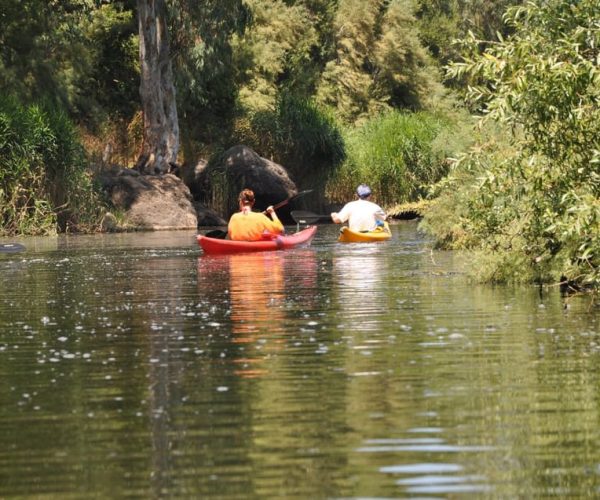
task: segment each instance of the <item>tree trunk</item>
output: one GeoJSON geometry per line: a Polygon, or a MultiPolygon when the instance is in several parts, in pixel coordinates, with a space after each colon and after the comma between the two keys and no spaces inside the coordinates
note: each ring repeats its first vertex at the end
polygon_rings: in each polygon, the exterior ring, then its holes
{"type": "Polygon", "coordinates": [[[170,164],[176,163],[179,146],[179,130],[175,91],[169,49],[168,33],[166,19],[166,7],[165,0],[138,0],[139,32],[141,76],[140,92],[143,115],[143,140],[142,149],[135,168],[141,172],[149,174],[169,172],[170,164]]]}

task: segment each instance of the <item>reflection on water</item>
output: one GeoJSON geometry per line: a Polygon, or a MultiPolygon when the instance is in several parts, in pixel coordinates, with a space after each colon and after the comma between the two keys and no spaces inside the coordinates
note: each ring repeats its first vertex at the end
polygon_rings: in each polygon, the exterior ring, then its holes
{"type": "Polygon", "coordinates": [[[292,301],[298,289],[314,290],[317,285],[315,251],[308,249],[298,249],[293,252],[269,252],[220,256],[202,256],[198,258],[198,287],[204,293],[216,282],[220,288],[226,283],[229,300],[229,320],[233,344],[246,344],[246,357],[234,360],[240,365],[235,373],[244,377],[255,377],[266,373],[265,368],[259,366],[265,355],[272,355],[285,346],[285,338],[279,337],[280,332],[284,332],[292,301]]]}
{"type": "Polygon", "coordinates": [[[312,246],[290,251],[216,257],[203,256],[190,232],[181,232],[24,240],[27,252],[0,255],[0,497],[53,497],[348,498],[458,498],[462,496],[504,498],[591,498],[600,496],[599,405],[600,344],[596,307],[577,297],[565,303],[554,288],[541,293],[534,287],[491,287],[471,285],[461,272],[466,263],[451,253],[431,252],[412,224],[399,224],[386,244],[338,244],[336,226],[321,226],[312,246]]]}

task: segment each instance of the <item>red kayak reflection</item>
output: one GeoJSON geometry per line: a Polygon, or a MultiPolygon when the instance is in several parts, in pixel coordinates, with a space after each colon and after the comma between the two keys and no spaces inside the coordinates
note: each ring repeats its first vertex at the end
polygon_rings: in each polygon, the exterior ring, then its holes
{"type": "Polygon", "coordinates": [[[263,366],[266,359],[277,354],[284,346],[287,338],[281,334],[287,331],[288,315],[293,308],[310,309],[314,308],[315,294],[311,292],[317,283],[317,264],[314,252],[309,249],[299,249],[289,252],[266,252],[239,254],[220,256],[201,256],[198,261],[198,286],[202,287],[203,293],[214,297],[223,291],[223,281],[229,280],[228,293],[230,325],[233,344],[240,345],[236,352],[243,352],[243,358],[236,358],[233,362],[238,365],[236,373],[244,377],[258,377],[268,372],[263,366]],[[210,292],[214,288],[215,295],[210,292]]]}
{"type": "Polygon", "coordinates": [[[284,318],[282,306],[285,299],[283,261],[283,255],[279,252],[272,253],[263,252],[261,253],[233,255],[229,257],[229,273],[231,305],[231,314],[233,333],[237,335],[235,342],[251,342],[255,340],[255,335],[261,331],[268,331],[270,327],[279,324],[284,318]]]}

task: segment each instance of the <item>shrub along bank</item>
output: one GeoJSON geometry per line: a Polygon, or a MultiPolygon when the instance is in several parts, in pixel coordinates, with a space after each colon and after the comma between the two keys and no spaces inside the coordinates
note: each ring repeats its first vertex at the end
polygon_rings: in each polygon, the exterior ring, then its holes
{"type": "Polygon", "coordinates": [[[501,127],[502,141],[484,141],[462,158],[442,188],[442,196],[431,208],[424,226],[447,246],[472,250],[480,256],[472,267],[483,281],[560,281],[596,287],[600,284],[600,92],[598,0],[585,0],[575,3],[565,0],[531,2],[508,11],[506,18],[515,35],[489,46],[483,55],[453,66],[450,75],[469,80],[472,106],[484,111],[488,122],[492,120],[501,127]]]}
{"type": "Polygon", "coordinates": [[[378,116],[355,128],[347,128],[344,136],[347,157],[330,178],[327,188],[327,194],[331,201],[341,203],[352,199],[357,185],[364,182],[370,185],[379,204],[389,207],[402,203],[418,201],[429,196],[431,187],[447,173],[449,165],[448,158],[465,146],[468,140],[456,132],[459,126],[446,117],[426,112],[411,113],[407,112],[389,111],[388,113],[378,116]]]}
{"type": "Polygon", "coordinates": [[[39,104],[24,106],[14,99],[0,96],[0,233],[5,235],[26,234],[51,234],[56,232],[90,230],[96,226],[104,209],[101,197],[95,190],[86,167],[86,160],[75,129],[65,114],[53,107],[39,104]]]}

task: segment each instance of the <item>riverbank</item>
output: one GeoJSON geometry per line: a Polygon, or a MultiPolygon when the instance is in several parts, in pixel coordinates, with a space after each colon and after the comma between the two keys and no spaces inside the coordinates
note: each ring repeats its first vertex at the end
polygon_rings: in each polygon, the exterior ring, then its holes
{"type": "Polygon", "coordinates": [[[388,218],[400,220],[411,220],[424,217],[426,211],[430,205],[430,200],[418,200],[420,201],[396,204],[386,208],[386,213],[388,214],[388,218]]]}

